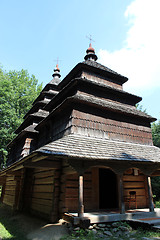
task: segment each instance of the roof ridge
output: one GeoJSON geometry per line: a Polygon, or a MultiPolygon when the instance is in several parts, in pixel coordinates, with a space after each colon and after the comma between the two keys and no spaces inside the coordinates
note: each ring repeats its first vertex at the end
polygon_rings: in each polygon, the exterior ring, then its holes
{"type": "Polygon", "coordinates": [[[80,63],[85,64],[86,64],[90,66],[97,67],[95,68],[100,68],[102,70],[107,71],[118,76],[125,78],[128,80],[128,78],[111,69],[104,65],[100,63],[93,61],[87,60],[80,63]]]}

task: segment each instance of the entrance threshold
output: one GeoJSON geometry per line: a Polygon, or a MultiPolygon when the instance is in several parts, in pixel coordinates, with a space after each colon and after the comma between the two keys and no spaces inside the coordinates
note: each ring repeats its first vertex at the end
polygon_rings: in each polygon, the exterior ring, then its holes
{"type": "MultiPolygon", "coordinates": [[[[119,212],[115,211],[106,212],[98,211],[88,212],[84,213],[84,219],[88,219],[90,220],[90,224],[98,223],[102,223],[118,221],[132,220],[148,218],[156,218],[160,217],[160,209],[156,207],[154,212],[149,212],[149,211],[148,207],[147,209],[134,209],[126,211],[124,214],[120,214],[119,212]]],[[[79,218],[77,213],[64,213],[63,215],[63,219],[67,221],[71,222],[75,225],[78,225],[80,221],[80,218],[79,218]]]]}

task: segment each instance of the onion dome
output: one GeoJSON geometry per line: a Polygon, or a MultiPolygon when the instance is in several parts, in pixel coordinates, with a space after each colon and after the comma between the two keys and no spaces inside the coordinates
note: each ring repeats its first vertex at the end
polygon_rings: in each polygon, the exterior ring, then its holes
{"type": "Polygon", "coordinates": [[[53,76],[52,84],[53,83],[57,85],[59,84],[61,80],[60,79],[61,76],[59,66],[58,68],[58,64],[57,63],[55,70],[54,68],[54,72],[52,76],[53,76]]]}
{"type": "Polygon", "coordinates": [[[95,55],[95,51],[90,42],[89,47],[86,51],[87,54],[86,55],[84,58],[85,60],[89,60],[96,61],[98,58],[96,54],[95,55]]]}

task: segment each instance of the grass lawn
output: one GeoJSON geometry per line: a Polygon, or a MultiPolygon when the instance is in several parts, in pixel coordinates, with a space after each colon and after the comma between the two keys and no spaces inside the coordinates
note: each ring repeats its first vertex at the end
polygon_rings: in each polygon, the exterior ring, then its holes
{"type": "Polygon", "coordinates": [[[26,234],[22,231],[20,230],[22,229],[21,224],[20,222],[15,221],[14,217],[12,213],[8,208],[1,204],[0,205],[0,238],[2,238],[2,240],[26,240],[25,235],[26,234]]]}

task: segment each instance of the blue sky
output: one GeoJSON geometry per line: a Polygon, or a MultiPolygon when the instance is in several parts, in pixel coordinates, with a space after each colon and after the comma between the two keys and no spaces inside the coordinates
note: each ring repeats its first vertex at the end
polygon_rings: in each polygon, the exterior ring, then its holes
{"type": "Polygon", "coordinates": [[[126,76],[130,79],[124,86],[124,90],[144,97],[141,103],[150,115],[160,119],[160,79],[159,55],[160,53],[160,32],[159,28],[160,18],[159,14],[160,4],[160,0],[66,0],[62,0],[56,1],[52,0],[30,0],[26,1],[14,0],[0,0],[0,62],[4,70],[16,70],[27,69],[30,74],[34,74],[39,81],[39,83],[43,82],[44,85],[51,80],[57,57],[60,59],[59,64],[61,70],[62,80],[78,62],[82,62],[90,41],[85,36],[91,34],[94,40],[93,45],[99,58],[99,62],[126,76]]]}

